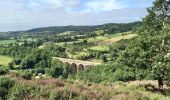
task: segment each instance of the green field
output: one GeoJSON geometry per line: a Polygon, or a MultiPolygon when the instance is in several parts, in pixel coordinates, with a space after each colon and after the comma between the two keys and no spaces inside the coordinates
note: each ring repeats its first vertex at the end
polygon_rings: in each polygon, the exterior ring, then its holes
{"type": "Polygon", "coordinates": [[[87,41],[90,42],[98,42],[103,40],[108,39],[108,37],[102,36],[98,36],[94,38],[88,38],[87,41]]]}
{"type": "Polygon", "coordinates": [[[83,39],[79,39],[78,41],[64,42],[60,42],[54,43],[59,46],[63,46],[65,44],[63,43],[71,44],[81,42],[84,40],[87,40],[89,42],[97,42],[102,41],[108,39],[107,37],[103,36],[98,36],[94,38],[83,39]]]}
{"type": "Polygon", "coordinates": [[[69,53],[71,52],[66,52],[68,56],[68,58],[78,59],[85,56],[89,56],[90,54],[87,52],[81,51],[83,52],[76,52],[73,54],[69,53]]]}
{"type": "Polygon", "coordinates": [[[128,34],[133,34],[130,32],[123,32],[121,33],[110,34],[106,36],[108,37],[111,38],[117,37],[128,34]]]}
{"type": "MultiPolygon", "coordinates": [[[[59,46],[63,46],[65,43],[70,44],[82,42],[83,40],[87,40],[89,42],[95,43],[109,39],[115,37],[121,36],[123,34],[127,34],[131,32],[125,32],[123,33],[117,33],[104,36],[98,35],[100,36],[90,38],[82,39],[77,40],[77,41],[64,42],[60,42],[54,43],[59,46]]],[[[104,31],[101,30],[100,31],[96,31],[96,33],[100,34],[104,31]]],[[[61,35],[65,34],[63,35],[68,34],[69,34],[69,32],[65,32],[60,34],[61,35]]],[[[39,47],[41,48],[45,47],[43,46],[43,45],[39,47]]],[[[99,47],[99,52],[101,50],[99,47]]],[[[104,49],[106,49],[105,47],[104,49]]]]}
{"type": "Polygon", "coordinates": [[[90,50],[101,51],[109,51],[109,46],[101,45],[97,46],[95,46],[90,48],[90,50]]]}
{"type": "Polygon", "coordinates": [[[10,44],[11,43],[15,43],[17,41],[15,40],[0,40],[0,45],[10,44]]]}
{"type": "Polygon", "coordinates": [[[10,61],[12,61],[12,58],[5,56],[0,56],[0,65],[7,66],[10,61]]]}
{"type": "Polygon", "coordinates": [[[72,32],[75,32],[73,31],[65,31],[67,32],[63,32],[58,35],[68,35],[72,32]]]}

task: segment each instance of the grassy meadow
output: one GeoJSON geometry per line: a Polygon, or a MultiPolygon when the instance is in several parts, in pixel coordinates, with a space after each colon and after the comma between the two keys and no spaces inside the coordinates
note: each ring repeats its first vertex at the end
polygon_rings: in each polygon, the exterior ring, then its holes
{"type": "Polygon", "coordinates": [[[0,65],[7,66],[10,61],[12,61],[12,58],[5,56],[0,56],[0,65]]]}
{"type": "Polygon", "coordinates": [[[95,46],[90,48],[90,50],[99,51],[103,52],[108,51],[109,51],[109,46],[105,45],[98,45],[100,46],[95,46]]]}
{"type": "Polygon", "coordinates": [[[119,41],[123,39],[129,39],[133,37],[137,36],[137,34],[127,34],[118,36],[108,39],[107,39],[103,41],[100,42],[103,44],[111,44],[115,42],[119,41]]]}

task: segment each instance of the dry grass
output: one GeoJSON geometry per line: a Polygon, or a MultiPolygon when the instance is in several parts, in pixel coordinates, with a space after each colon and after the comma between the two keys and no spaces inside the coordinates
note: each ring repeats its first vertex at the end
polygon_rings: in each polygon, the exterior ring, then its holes
{"type": "Polygon", "coordinates": [[[119,41],[123,39],[129,39],[135,36],[137,36],[137,34],[126,34],[128,35],[124,35],[116,37],[99,42],[102,44],[111,44],[115,42],[119,41]]]}

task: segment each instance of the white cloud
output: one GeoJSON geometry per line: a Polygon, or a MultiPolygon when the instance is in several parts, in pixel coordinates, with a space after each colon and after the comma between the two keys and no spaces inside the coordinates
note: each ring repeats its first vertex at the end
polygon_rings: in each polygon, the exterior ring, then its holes
{"type": "Polygon", "coordinates": [[[63,0],[36,0],[36,1],[41,3],[45,5],[49,5],[48,4],[51,6],[55,6],[57,8],[63,6],[63,0]]]}
{"type": "Polygon", "coordinates": [[[125,5],[121,4],[123,3],[119,1],[121,0],[99,0],[101,1],[97,0],[95,0],[87,2],[86,7],[87,5],[88,9],[92,9],[91,10],[96,12],[105,11],[110,11],[114,9],[121,9],[125,7],[125,5]]]}
{"type": "Polygon", "coordinates": [[[74,10],[82,6],[82,2],[79,0],[66,0],[68,1],[63,1],[63,9],[64,7],[66,11],[69,12],[74,12],[74,10]]]}
{"type": "Polygon", "coordinates": [[[122,9],[127,6],[121,2],[124,0],[70,0],[0,0],[0,31],[22,30],[24,30],[33,28],[38,27],[52,26],[75,25],[90,25],[107,23],[124,22],[129,22],[138,20],[145,15],[146,15],[146,11],[145,8],[147,7],[131,9],[130,8],[122,9]]]}
{"type": "Polygon", "coordinates": [[[66,6],[73,7],[80,6],[81,5],[81,1],[79,0],[68,0],[64,2],[65,7],[66,6]]]}

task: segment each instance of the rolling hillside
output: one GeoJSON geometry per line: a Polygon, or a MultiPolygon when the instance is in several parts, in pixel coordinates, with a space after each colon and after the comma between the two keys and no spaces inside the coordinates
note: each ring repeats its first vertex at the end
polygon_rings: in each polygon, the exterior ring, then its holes
{"type": "Polygon", "coordinates": [[[26,33],[59,33],[67,31],[93,31],[99,29],[105,30],[106,29],[114,29],[116,33],[119,29],[120,31],[120,27],[123,31],[122,32],[130,31],[131,30],[135,27],[139,26],[141,23],[142,22],[134,22],[132,23],[112,23],[100,25],[88,26],[71,26],[73,25],[67,26],[59,26],[47,27],[37,28],[26,31],[26,33]]]}

